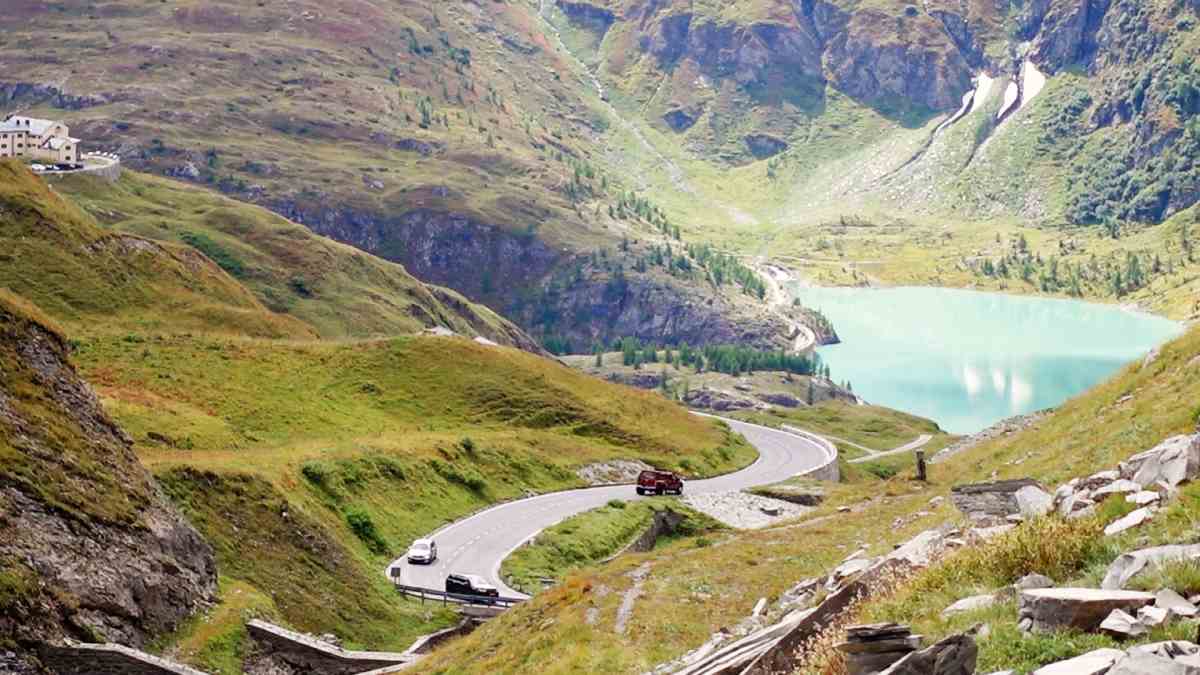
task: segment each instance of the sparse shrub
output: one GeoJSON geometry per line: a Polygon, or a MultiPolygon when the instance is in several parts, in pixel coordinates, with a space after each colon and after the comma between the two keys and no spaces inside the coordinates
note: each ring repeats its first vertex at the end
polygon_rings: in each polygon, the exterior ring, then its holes
{"type": "Polygon", "coordinates": [[[487,481],[473,468],[462,468],[454,464],[433,460],[430,465],[437,473],[447,481],[461,485],[475,492],[482,492],[487,486],[487,481]]]}
{"type": "Polygon", "coordinates": [[[869,463],[869,464],[864,465],[864,469],[868,472],[877,477],[884,480],[888,480],[894,477],[897,473],[897,469],[891,466],[880,464],[869,463]]]}
{"type": "Polygon", "coordinates": [[[243,277],[246,271],[243,262],[224,248],[214,240],[205,234],[194,232],[186,232],[181,235],[181,239],[187,244],[199,251],[232,276],[237,277],[243,277]]]}
{"type": "Polygon", "coordinates": [[[614,509],[625,509],[626,504],[623,500],[617,499],[612,499],[607,502],[607,506],[614,509]]]}
{"type": "Polygon", "coordinates": [[[355,507],[346,510],[345,517],[347,522],[354,534],[373,552],[379,554],[387,553],[388,545],[378,532],[369,514],[365,510],[355,507]]]}
{"type": "Polygon", "coordinates": [[[468,455],[474,457],[476,453],[477,447],[474,441],[469,437],[464,437],[459,444],[462,450],[468,455]]]}
{"type": "Polygon", "coordinates": [[[311,461],[302,465],[301,472],[305,479],[315,486],[324,489],[328,489],[331,476],[331,472],[327,466],[321,462],[311,461]]]}
{"type": "Polygon", "coordinates": [[[706,537],[698,537],[695,541],[695,548],[702,548],[707,547],[711,545],[711,540],[706,537]]]}

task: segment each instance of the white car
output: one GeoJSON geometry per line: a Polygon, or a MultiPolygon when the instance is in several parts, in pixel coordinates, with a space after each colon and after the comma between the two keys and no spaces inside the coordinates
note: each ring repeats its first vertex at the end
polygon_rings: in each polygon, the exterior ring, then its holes
{"type": "Polygon", "coordinates": [[[418,539],[410,547],[407,553],[407,559],[410,564],[432,564],[437,558],[437,545],[432,539],[418,539]]]}

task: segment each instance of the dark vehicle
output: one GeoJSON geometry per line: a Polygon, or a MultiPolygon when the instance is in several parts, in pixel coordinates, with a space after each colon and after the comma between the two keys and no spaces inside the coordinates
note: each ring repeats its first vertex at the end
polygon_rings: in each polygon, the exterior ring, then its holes
{"type": "Polygon", "coordinates": [[[445,592],[458,595],[481,596],[485,598],[494,598],[499,597],[498,589],[478,575],[471,575],[451,574],[446,578],[445,592]]]}
{"type": "Polygon", "coordinates": [[[683,481],[681,477],[671,472],[648,470],[644,470],[639,475],[636,488],[637,494],[660,494],[673,493],[679,495],[683,494],[683,481]]]}

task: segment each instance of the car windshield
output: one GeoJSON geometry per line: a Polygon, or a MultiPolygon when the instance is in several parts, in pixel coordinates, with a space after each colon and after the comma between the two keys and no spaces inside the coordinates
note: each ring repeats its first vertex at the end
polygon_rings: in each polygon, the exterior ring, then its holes
{"type": "Polygon", "coordinates": [[[480,588],[486,587],[490,588],[491,586],[488,582],[481,577],[477,576],[470,576],[469,579],[473,586],[480,588]]]}
{"type": "Polygon", "coordinates": [[[412,545],[412,550],[417,551],[424,551],[430,548],[429,544],[426,542],[417,542],[412,545]]]}

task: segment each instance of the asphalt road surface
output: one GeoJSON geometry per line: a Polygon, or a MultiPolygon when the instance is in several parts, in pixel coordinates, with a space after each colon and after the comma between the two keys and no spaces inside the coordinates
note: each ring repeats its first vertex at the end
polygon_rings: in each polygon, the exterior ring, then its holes
{"type": "MultiPolygon", "coordinates": [[[[501,563],[511,552],[544,529],[578,513],[600,507],[612,499],[633,500],[640,499],[632,485],[578,489],[541,495],[498,505],[446,526],[431,535],[439,549],[439,559],[431,565],[414,565],[401,558],[389,565],[389,578],[393,567],[401,568],[400,583],[443,591],[446,576],[451,573],[480,575],[496,585],[503,597],[527,597],[501,582],[499,571],[501,563]]],[[[733,420],[724,419],[732,428],[743,435],[759,452],[759,460],[742,470],[710,479],[686,481],[685,494],[729,491],[777,482],[821,466],[829,459],[828,451],[815,441],[796,434],[733,420]]]]}

